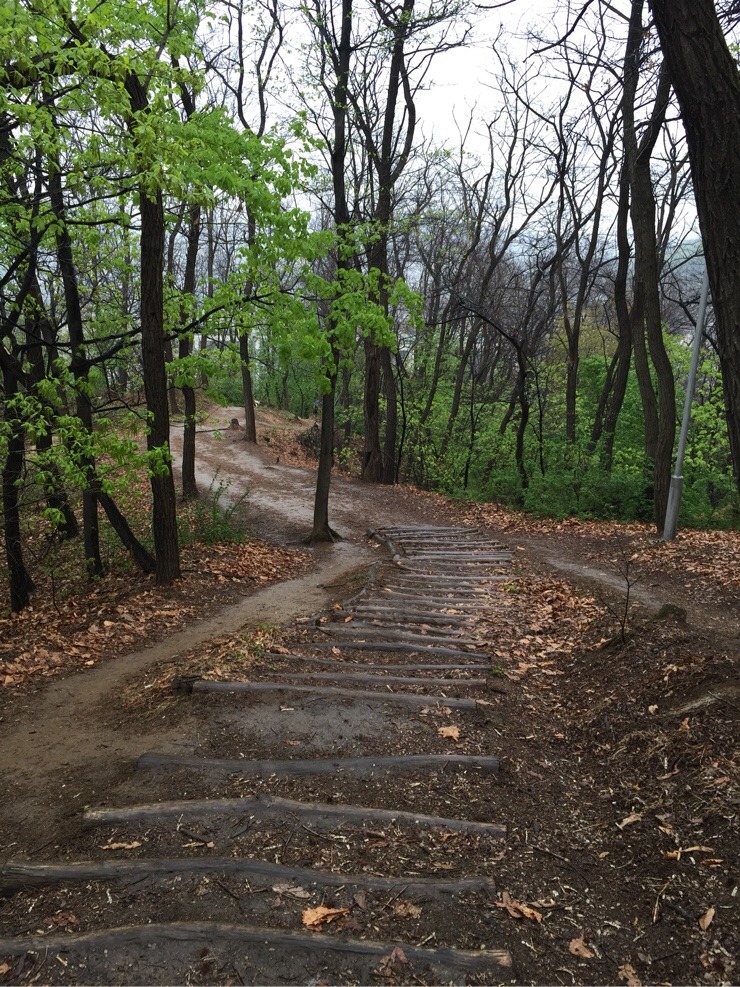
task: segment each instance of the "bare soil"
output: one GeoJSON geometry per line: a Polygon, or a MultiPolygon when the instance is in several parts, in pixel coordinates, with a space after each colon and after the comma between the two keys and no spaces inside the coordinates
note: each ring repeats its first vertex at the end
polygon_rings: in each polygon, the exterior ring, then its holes
{"type": "MultiPolygon", "coordinates": [[[[0,723],[0,763],[5,797],[0,804],[0,862],[192,858],[192,872],[10,888],[0,903],[0,937],[32,936],[52,944],[0,957],[0,983],[315,983],[726,984],[737,982],[740,929],[738,858],[740,677],[738,673],[740,573],[699,578],[696,546],[688,539],[670,552],[644,548],[644,533],[579,525],[539,525],[405,488],[377,488],[336,476],[332,486],[332,522],[343,540],[309,549],[312,570],[235,601],[225,587],[223,608],[209,598],[185,627],[139,651],[6,693],[0,723]],[[416,652],[350,650],[341,646],[353,599],[368,585],[379,595],[398,577],[386,548],[367,539],[367,531],[401,524],[476,525],[511,549],[514,558],[494,571],[503,578],[470,596],[475,632],[487,657],[484,675],[465,659],[442,673],[412,668],[424,660],[416,652]],[[497,755],[500,771],[464,768],[341,770],[325,774],[241,774],[210,762],[408,755],[497,755]],[[282,799],[325,807],[309,818],[293,811],[135,820],[91,828],[82,824],[83,808],[222,798],[282,799]],[[384,670],[386,675],[417,677],[406,692],[478,700],[472,711],[444,706],[444,699],[420,707],[276,689],[305,682],[307,672],[384,670]],[[338,821],[329,809],[347,804],[502,825],[506,837],[408,823],[338,821]],[[77,939],[106,928],[188,921],[191,926],[157,945],[108,940],[98,948],[77,939]],[[177,677],[274,682],[275,693],[211,694],[172,689],[177,677]],[[508,950],[514,966],[481,972],[433,951],[448,948],[467,951],[508,950]],[[210,858],[266,861],[286,869],[284,880],[202,868],[210,858]],[[233,925],[269,928],[287,940],[245,946],[228,938],[233,925]],[[200,766],[136,767],[146,751],[202,759],[200,766]],[[412,883],[472,878],[489,879],[483,889],[448,893],[412,883]],[[401,945],[380,958],[339,951],[338,945],[375,942],[401,945]],[[332,921],[308,929],[304,914],[310,906],[339,909],[332,921]],[[348,877],[328,890],[306,879],[306,867],[348,877]],[[221,923],[220,937],[204,942],[193,922],[221,923]],[[398,889],[351,883],[362,877],[399,878],[398,889]],[[443,675],[449,686],[424,684],[443,675]]],[[[225,498],[245,499],[250,528],[264,541],[295,548],[310,529],[314,478],[292,440],[311,424],[261,414],[261,445],[254,449],[228,423],[240,410],[227,408],[213,416],[199,442],[199,483],[226,482],[225,498]]],[[[355,686],[384,693],[390,684],[355,686]]]]}

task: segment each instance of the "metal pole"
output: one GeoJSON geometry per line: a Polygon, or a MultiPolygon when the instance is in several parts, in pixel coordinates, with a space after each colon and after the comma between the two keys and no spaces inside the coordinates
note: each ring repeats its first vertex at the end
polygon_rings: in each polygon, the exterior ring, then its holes
{"type": "Polygon", "coordinates": [[[693,398],[706,313],[709,285],[708,270],[705,269],[693,343],[691,362],[687,381],[683,415],[674,471],[671,480],[662,539],[667,542],[676,537],[683,484],[682,472],[693,398]]]}

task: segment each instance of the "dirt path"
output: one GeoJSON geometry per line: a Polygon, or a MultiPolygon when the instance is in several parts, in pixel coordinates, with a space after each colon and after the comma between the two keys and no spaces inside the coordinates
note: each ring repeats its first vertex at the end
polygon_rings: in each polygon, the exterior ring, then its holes
{"type": "MultiPolygon", "coordinates": [[[[734,692],[691,706],[693,694],[732,666],[736,615],[694,606],[689,623],[648,624],[632,644],[617,652],[582,646],[599,609],[553,576],[553,567],[580,585],[621,592],[616,574],[556,539],[477,532],[460,525],[439,503],[400,489],[372,488],[338,478],[332,486],[332,522],[345,540],[316,549],[313,573],[264,590],[157,645],[41,687],[0,724],[0,765],[7,795],[0,805],[1,861],[16,860],[0,877],[0,983],[267,983],[729,983],[740,944],[737,910],[738,800],[734,692]],[[160,669],[214,640],[234,637],[238,677],[205,660],[192,692],[163,689],[160,669]],[[262,624],[283,627],[266,653],[239,657],[238,631],[262,624]],[[373,577],[361,594],[345,580],[374,562],[373,577]],[[382,529],[383,545],[367,543],[367,528],[382,529]],[[143,700],[132,708],[125,699],[134,690],[143,700]]],[[[228,499],[247,493],[250,524],[259,537],[296,543],[310,527],[314,474],[275,461],[280,453],[250,447],[226,427],[238,409],[223,409],[223,438],[205,434],[199,443],[201,485],[226,481],[228,499]]],[[[680,589],[657,577],[639,588],[640,605],[652,611],[669,602],[685,604],[680,589]]]]}

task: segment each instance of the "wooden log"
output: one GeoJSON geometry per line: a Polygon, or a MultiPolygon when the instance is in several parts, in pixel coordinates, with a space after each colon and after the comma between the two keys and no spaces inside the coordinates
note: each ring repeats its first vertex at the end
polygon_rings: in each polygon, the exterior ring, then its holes
{"type": "Polygon", "coordinates": [[[493,602],[491,598],[487,595],[471,599],[470,594],[457,594],[451,591],[449,595],[430,595],[430,593],[444,593],[445,589],[437,589],[426,591],[422,589],[406,588],[389,584],[382,591],[382,598],[387,599],[392,603],[416,605],[423,601],[430,605],[435,605],[443,609],[450,608],[474,614],[487,611],[499,613],[504,608],[497,602],[493,602]]]}
{"type": "Polygon", "coordinates": [[[380,672],[388,670],[450,671],[471,669],[490,672],[492,668],[491,662],[485,663],[460,662],[456,663],[397,663],[381,664],[351,663],[335,658],[324,658],[307,655],[280,654],[267,652],[263,655],[263,659],[269,659],[301,662],[338,667],[353,671],[361,671],[373,668],[380,672]]]}
{"type": "MultiPolygon", "coordinates": [[[[436,654],[441,656],[487,660],[490,664],[490,656],[482,652],[464,651],[457,649],[432,645],[426,646],[401,642],[390,644],[386,642],[369,641],[365,642],[356,642],[346,641],[339,645],[340,650],[356,650],[411,653],[420,654],[436,654]]],[[[311,648],[319,650],[338,647],[337,643],[328,642],[311,642],[311,648]]]]}
{"type": "Polygon", "coordinates": [[[486,563],[492,561],[510,560],[512,556],[509,551],[478,551],[473,549],[466,551],[446,551],[429,549],[406,554],[406,558],[414,560],[426,559],[444,561],[459,561],[469,563],[486,563]]]}
{"type": "Polygon", "coordinates": [[[499,759],[493,756],[481,755],[419,755],[305,759],[264,760],[199,758],[194,756],[161,754],[156,752],[147,752],[138,759],[137,768],[185,767],[207,772],[224,772],[243,776],[280,775],[308,776],[322,774],[336,774],[347,773],[363,775],[392,770],[401,772],[406,770],[431,769],[443,770],[449,767],[476,769],[494,772],[499,771],[499,759]]]}
{"type": "Polygon", "coordinates": [[[438,703],[456,709],[471,710],[476,708],[476,700],[425,695],[336,688],[328,686],[303,686],[280,683],[199,680],[193,683],[193,692],[205,692],[212,693],[219,692],[234,693],[279,692],[301,693],[310,695],[366,701],[386,702],[422,706],[432,706],[438,703]]]}
{"type": "Polygon", "coordinates": [[[323,624],[316,628],[319,632],[336,636],[346,635],[357,640],[378,639],[407,642],[425,642],[430,641],[434,643],[447,644],[457,647],[469,646],[474,647],[480,647],[484,643],[480,639],[470,638],[449,632],[436,632],[432,629],[426,632],[416,632],[404,630],[403,625],[399,625],[395,628],[376,627],[358,622],[346,623],[323,624]]]}
{"type": "Polygon", "coordinates": [[[371,683],[381,685],[387,684],[449,688],[467,687],[472,688],[478,688],[487,687],[488,683],[487,679],[481,678],[458,678],[407,676],[399,676],[383,674],[382,667],[376,671],[356,674],[343,672],[313,672],[291,673],[291,679],[307,679],[314,680],[371,683]]]}
{"type": "Polygon", "coordinates": [[[233,815],[285,819],[290,815],[310,820],[316,825],[336,826],[346,823],[362,826],[367,824],[399,822],[428,829],[445,829],[453,831],[485,834],[497,839],[506,839],[506,827],[501,824],[464,819],[433,816],[400,810],[334,803],[309,803],[268,795],[250,798],[183,800],[131,806],[115,809],[86,810],[83,814],[83,824],[90,826],[128,824],[165,818],[169,816],[199,818],[210,816],[233,815]]]}
{"type": "Polygon", "coordinates": [[[0,939],[0,955],[20,955],[27,952],[46,953],[70,952],[78,949],[86,953],[96,949],[148,944],[163,941],[189,943],[233,942],[241,945],[264,945],[275,949],[283,947],[292,951],[327,952],[381,958],[390,955],[394,948],[400,947],[407,960],[438,967],[477,972],[495,968],[509,971],[512,966],[511,956],[506,950],[466,950],[450,948],[426,949],[405,943],[342,939],[335,935],[289,931],[277,931],[273,929],[213,922],[180,922],[124,926],[73,935],[52,934],[0,939]]]}
{"type": "Polygon", "coordinates": [[[391,525],[378,529],[378,533],[385,535],[407,533],[412,534],[428,534],[431,536],[436,536],[445,532],[457,534],[464,531],[469,532],[482,530],[475,528],[469,528],[458,526],[432,525],[405,525],[395,526],[391,525]]]}
{"type": "Polygon", "coordinates": [[[391,620],[396,624],[400,616],[406,623],[417,624],[423,624],[428,623],[432,625],[464,628],[470,628],[475,622],[469,615],[440,613],[440,610],[423,612],[404,608],[375,605],[363,605],[356,607],[353,611],[339,610],[330,611],[333,618],[351,618],[356,619],[360,617],[373,621],[391,620]]]}
{"type": "MultiPolygon", "coordinates": [[[[385,617],[376,615],[350,614],[353,619],[349,620],[332,620],[318,625],[320,630],[344,628],[351,632],[354,627],[357,636],[365,636],[361,632],[367,629],[387,634],[395,631],[401,633],[416,634],[460,638],[476,629],[474,624],[463,627],[456,627],[450,623],[442,623],[421,619],[415,622],[406,622],[402,613],[392,618],[390,614],[385,617]],[[425,628],[421,631],[409,630],[409,626],[425,628]]],[[[332,616],[337,615],[337,611],[333,611],[332,616]]]]}
{"type": "Polygon", "coordinates": [[[480,647],[483,643],[480,639],[464,637],[462,632],[430,628],[426,631],[417,633],[412,631],[405,630],[403,624],[381,626],[357,621],[342,623],[337,622],[320,625],[317,630],[324,633],[341,637],[346,636],[360,640],[375,639],[380,639],[392,641],[425,641],[430,640],[455,646],[461,646],[480,647]]]}
{"type": "Polygon", "coordinates": [[[478,586],[482,584],[508,582],[511,578],[506,575],[494,573],[488,574],[471,573],[467,575],[461,575],[456,573],[422,572],[402,566],[396,566],[395,578],[408,582],[417,582],[422,580],[429,583],[464,585],[468,584],[478,586]]]}
{"type": "Polygon", "coordinates": [[[469,877],[458,879],[444,879],[433,877],[386,877],[367,874],[342,873],[284,865],[247,857],[183,857],[179,858],[141,858],[121,860],[86,860],[58,863],[34,863],[26,861],[8,861],[0,870],[0,893],[7,894],[22,888],[95,881],[100,882],[185,874],[221,873],[262,880],[270,884],[288,882],[294,885],[321,887],[360,887],[390,891],[398,889],[409,895],[434,893],[447,894],[474,891],[495,892],[495,881],[484,877],[469,877]]]}

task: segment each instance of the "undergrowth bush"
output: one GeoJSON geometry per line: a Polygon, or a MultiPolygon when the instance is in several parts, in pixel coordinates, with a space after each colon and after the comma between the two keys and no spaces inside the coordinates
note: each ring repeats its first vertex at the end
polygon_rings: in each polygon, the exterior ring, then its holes
{"type": "Polygon", "coordinates": [[[248,530],[244,515],[244,504],[248,497],[248,492],[232,499],[228,494],[228,484],[215,477],[206,493],[197,499],[188,503],[181,511],[178,521],[180,545],[184,546],[199,542],[210,546],[218,543],[240,544],[248,539],[248,530]]]}

